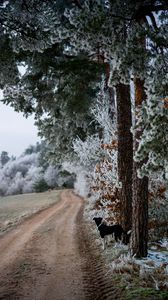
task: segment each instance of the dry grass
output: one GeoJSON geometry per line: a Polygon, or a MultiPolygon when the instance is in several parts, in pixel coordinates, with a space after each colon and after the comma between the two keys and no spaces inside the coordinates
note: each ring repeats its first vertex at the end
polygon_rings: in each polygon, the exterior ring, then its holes
{"type": "Polygon", "coordinates": [[[0,234],[2,234],[10,229],[14,226],[19,223],[24,219],[41,210],[48,207],[56,202],[60,199],[60,191],[58,190],[51,190],[53,191],[49,191],[42,193],[33,193],[17,195],[12,196],[8,196],[0,198],[0,234]]]}

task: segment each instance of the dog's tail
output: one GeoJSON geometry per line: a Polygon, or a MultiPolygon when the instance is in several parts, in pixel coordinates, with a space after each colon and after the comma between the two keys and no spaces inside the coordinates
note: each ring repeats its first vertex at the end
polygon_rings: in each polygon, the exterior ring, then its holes
{"type": "Polygon", "coordinates": [[[129,230],[128,232],[127,230],[127,235],[131,235],[132,231],[133,230],[129,230]]]}
{"type": "Polygon", "coordinates": [[[123,229],[123,243],[127,245],[128,244],[129,244],[132,231],[133,230],[125,231],[123,229]]]}

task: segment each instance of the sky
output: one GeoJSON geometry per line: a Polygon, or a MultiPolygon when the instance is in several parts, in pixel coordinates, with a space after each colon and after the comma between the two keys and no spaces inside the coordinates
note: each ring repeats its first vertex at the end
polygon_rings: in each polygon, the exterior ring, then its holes
{"type": "MultiPolygon", "coordinates": [[[[5,105],[1,102],[0,103],[0,153],[3,151],[7,151],[9,154],[9,156],[13,155],[18,157],[19,156],[20,156],[29,145],[35,145],[37,141],[41,141],[37,135],[37,129],[35,125],[34,124],[34,120],[33,116],[30,117],[26,119],[23,115],[22,113],[18,113],[14,111],[14,109],[9,106],[5,105]]],[[[0,98],[1,100],[2,95],[1,91],[0,94],[0,98]]]]}

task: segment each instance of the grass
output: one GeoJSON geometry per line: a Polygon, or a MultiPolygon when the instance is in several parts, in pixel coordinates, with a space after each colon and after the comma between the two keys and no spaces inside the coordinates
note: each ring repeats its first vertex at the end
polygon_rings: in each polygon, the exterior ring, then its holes
{"type": "Polygon", "coordinates": [[[139,288],[129,291],[127,291],[126,295],[125,300],[134,300],[132,299],[141,300],[149,299],[154,300],[167,300],[168,298],[168,292],[164,291],[156,291],[155,289],[149,288],[139,288]]]}
{"type": "Polygon", "coordinates": [[[43,209],[48,207],[56,202],[60,199],[60,191],[58,190],[51,190],[53,191],[49,191],[42,193],[35,193],[16,195],[12,196],[8,196],[0,198],[0,234],[5,233],[3,232],[7,231],[22,220],[43,209]]]}
{"type": "MultiPolygon", "coordinates": [[[[141,266],[137,265],[136,261],[129,259],[129,256],[125,258],[121,255],[119,258],[117,253],[115,259],[114,257],[117,250],[112,248],[111,251],[111,257],[105,253],[106,260],[107,260],[110,267],[111,272],[111,276],[116,283],[112,285],[117,286],[118,289],[120,285],[124,291],[124,299],[127,300],[135,300],[133,299],[140,300],[168,300],[168,293],[167,289],[165,285],[167,276],[166,273],[166,267],[167,263],[156,266],[153,263],[151,270],[147,268],[146,270],[150,270],[149,274],[148,272],[141,273],[141,266]],[[155,283],[153,279],[155,279],[155,283]],[[159,286],[159,290],[157,289],[159,286]]],[[[145,261],[147,266],[150,267],[150,262],[145,261]]],[[[120,254],[121,254],[120,249],[118,249],[120,254]]]]}
{"type": "MultiPolygon", "coordinates": [[[[108,276],[111,278],[111,284],[117,291],[120,290],[120,299],[129,300],[168,300],[168,294],[167,287],[165,284],[167,281],[167,274],[166,270],[167,262],[163,262],[157,263],[151,259],[139,261],[133,258],[128,256],[128,247],[119,245],[117,246],[113,243],[109,243],[104,252],[102,249],[102,244],[98,235],[98,233],[92,225],[93,229],[93,235],[94,241],[101,251],[109,268],[108,276]]],[[[163,254],[166,252],[164,247],[164,251],[160,251],[157,247],[157,252],[163,254]]]]}
{"type": "Polygon", "coordinates": [[[116,290],[120,290],[122,295],[121,299],[128,300],[167,300],[168,298],[168,291],[163,290],[159,290],[159,291],[153,288],[149,287],[142,287],[141,284],[142,284],[141,280],[138,275],[121,274],[115,274],[111,273],[111,282],[113,286],[116,290]]]}

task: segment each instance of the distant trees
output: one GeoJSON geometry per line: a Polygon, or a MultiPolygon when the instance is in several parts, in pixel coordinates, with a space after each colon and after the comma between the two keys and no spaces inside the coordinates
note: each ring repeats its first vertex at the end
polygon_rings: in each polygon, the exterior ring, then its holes
{"type": "Polygon", "coordinates": [[[10,156],[9,158],[8,152],[4,151],[2,151],[0,157],[0,163],[2,167],[10,160],[10,156]]]}
{"type": "Polygon", "coordinates": [[[39,192],[44,192],[50,188],[46,182],[44,178],[42,178],[38,180],[34,183],[33,187],[34,191],[38,193],[39,192]]]}
{"type": "Polygon", "coordinates": [[[0,170],[0,194],[1,196],[6,195],[23,193],[32,192],[33,190],[33,185],[36,180],[40,177],[41,169],[38,165],[38,154],[33,153],[29,155],[22,156],[14,160],[9,160],[0,170]]]}
{"type": "MultiPolygon", "coordinates": [[[[62,170],[59,166],[46,165],[43,160],[43,164],[41,165],[42,160],[40,158],[41,152],[40,143],[38,143],[34,146],[32,145],[28,147],[20,157],[14,159],[10,158],[0,167],[0,196],[10,195],[24,193],[37,192],[41,192],[55,187],[62,186],[68,182],[71,176],[68,174],[65,176],[61,174],[62,170]]],[[[2,156],[7,152],[3,151],[2,156]]]]}

